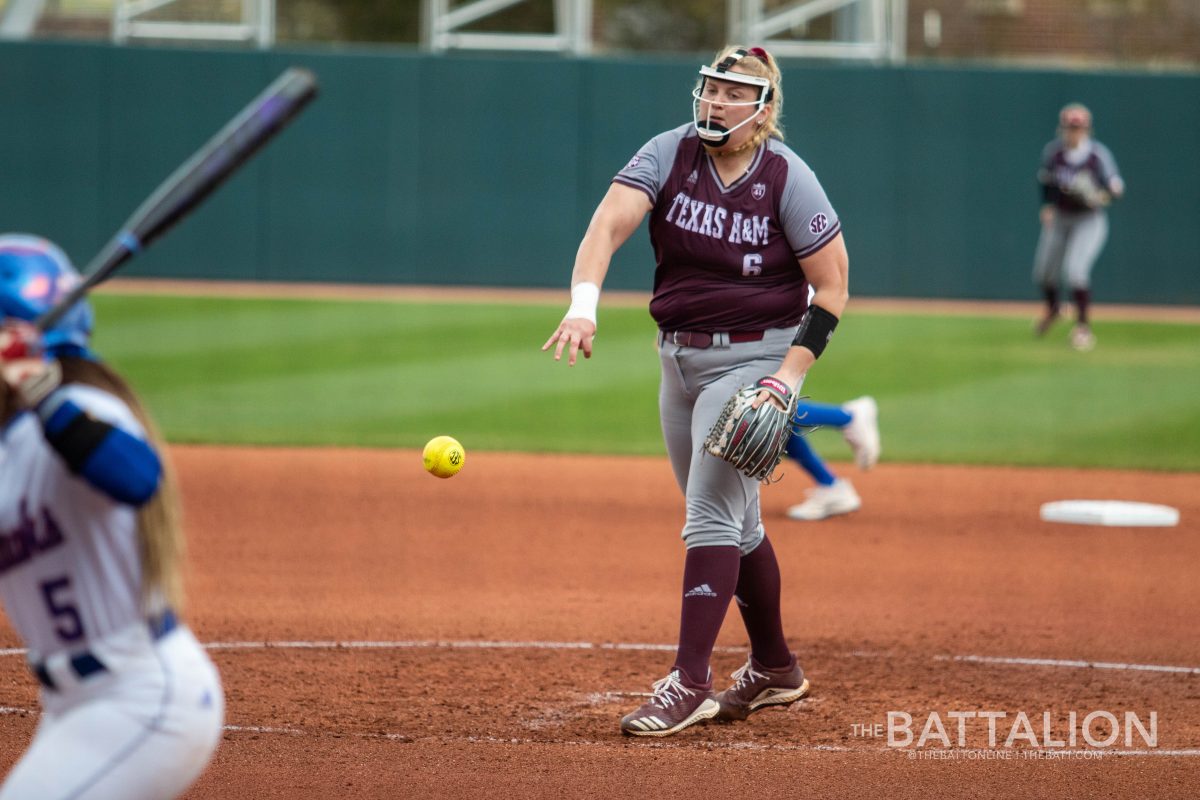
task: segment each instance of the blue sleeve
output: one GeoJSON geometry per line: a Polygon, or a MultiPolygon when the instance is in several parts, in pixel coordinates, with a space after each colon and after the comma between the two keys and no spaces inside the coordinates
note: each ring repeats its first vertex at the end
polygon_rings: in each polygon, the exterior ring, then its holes
{"type": "Polygon", "coordinates": [[[94,418],[70,400],[63,400],[42,423],[47,441],[63,458],[71,472],[80,475],[94,487],[119,502],[140,507],[156,493],[162,474],[162,465],[154,448],[146,441],[110,423],[94,418]]]}

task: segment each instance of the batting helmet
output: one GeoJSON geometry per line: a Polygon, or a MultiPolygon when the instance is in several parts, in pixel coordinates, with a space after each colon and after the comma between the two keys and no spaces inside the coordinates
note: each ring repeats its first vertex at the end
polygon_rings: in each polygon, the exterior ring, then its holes
{"type": "MultiPolygon", "coordinates": [[[[21,234],[0,235],[0,319],[11,317],[32,322],[48,310],[80,281],[81,277],[64,252],[54,244],[39,237],[21,234]]],[[[70,346],[87,349],[93,326],[93,311],[87,300],[81,300],[44,333],[44,344],[48,351],[70,346]]]]}

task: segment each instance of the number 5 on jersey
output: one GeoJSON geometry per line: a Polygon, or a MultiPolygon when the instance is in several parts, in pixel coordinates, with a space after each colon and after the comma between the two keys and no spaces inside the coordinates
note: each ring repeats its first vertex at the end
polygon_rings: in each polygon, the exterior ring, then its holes
{"type": "Polygon", "coordinates": [[[65,575],[58,578],[43,581],[40,586],[44,599],[51,614],[56,621],[55,631],[64,642],[72,642],[83,638],[84,633],[82,619],[70,595],[71,585],[70,577],[65,575]]]}

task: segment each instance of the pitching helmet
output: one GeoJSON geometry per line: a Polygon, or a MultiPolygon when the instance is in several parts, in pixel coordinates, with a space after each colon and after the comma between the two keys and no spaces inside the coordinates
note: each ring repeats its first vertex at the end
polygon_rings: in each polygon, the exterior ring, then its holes
{"type": "MultiPolygon", "coordinates": [[[[21,234],[0,235],[0,319],[11,317],[34,322],[82,279],[65,253],[53,243],[39,237],[21,234]]],[[[87,300],[81,300],[66,313],[43,337],[47,352],[69,346],[87,349],[93,326],[93,311],[87,300]]]]}
{"type": "Polygon", "coordinates": [[[712,121],[712,107],[710,103],[702,121],[701,108],[705,100],[704,91],[708,80],[712,79],[745,85],[756,90],[755,98],[742,102],[722,102],[726,106],[754,106],[756,113],[773,100],[774,91],[770,78],[732,71],[732,67],[745,57],[765,58],[765,52],[756,47],[750,51],[738,48],[732,52],[714,66],[702,65],[699,70],[700,82],[693,92],[693,125],[701,140],[717,148],[728,142],[732,132],[753,121],[753,115],[731,128],[712,121]]]}

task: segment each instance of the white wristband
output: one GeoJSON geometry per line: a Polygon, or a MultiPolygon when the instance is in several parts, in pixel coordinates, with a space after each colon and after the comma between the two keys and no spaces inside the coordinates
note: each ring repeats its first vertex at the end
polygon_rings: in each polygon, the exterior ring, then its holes
{"type": "Polygon", "coordinates": [[[571,287],[571,304],[564,318],[582,318],[596,324],[596,318],[600,289],[594,282],[581,282],[571,287]]]}

